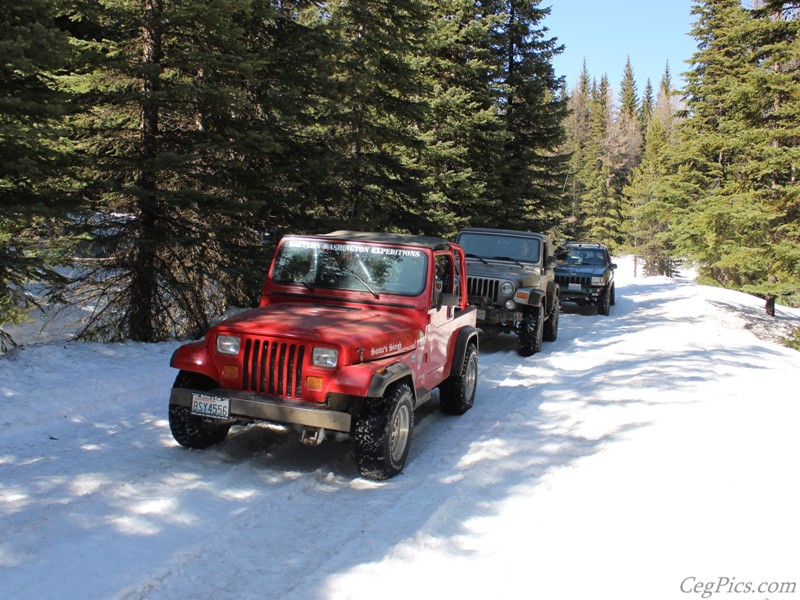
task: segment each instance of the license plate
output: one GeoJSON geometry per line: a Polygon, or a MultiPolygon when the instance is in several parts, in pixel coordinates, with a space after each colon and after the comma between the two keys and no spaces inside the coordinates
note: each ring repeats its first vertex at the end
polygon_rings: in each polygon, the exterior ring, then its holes
{"type": "Polygon", "coordinates": [[[568,288],[570,290],[576,291],[580,291],[581,289],[581,284],[579,283],[569,283],[568,288]]]}
{"type": "Polygon", "coordinates": [[[230,416],[230,400],[221,398],[214,397],[202,394],[192,394],[192,401],[191,414],[218,419],[228,419],[230,416]]]}
{"type": "Polygon", "coordinates": [[[477,317],[475,317],[479,320],[481,320],[485,319],[485,310],[481,309],[478,309],[477,312],[477,317]]]}

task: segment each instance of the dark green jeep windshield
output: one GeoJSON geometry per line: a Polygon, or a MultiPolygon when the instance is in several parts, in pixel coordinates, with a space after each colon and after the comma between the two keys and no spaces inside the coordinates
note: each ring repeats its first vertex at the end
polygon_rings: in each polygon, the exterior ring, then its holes
{"type": "Polygon", "coordinates": [[[480,234],[464,232],[458,237],[458,243],[464,248],[465,254],[490,259],[503,259],[524,262],[538,263],[540,258],[541,246],[539,239],[516,236],[495,234],[480,234]]]}
{"type": "Polygon", "coordinates": [[[415,296],[423,291],[427,273],[427,256],[423,251],[412,248],[382,246],[352,242],[334,242],[304,239],[292,239],[282,245],[276,258],[272,276],[275,283],[303,285],[308,288],[325,288],[367,292],[377,294],[383,293],[415,296]]]}

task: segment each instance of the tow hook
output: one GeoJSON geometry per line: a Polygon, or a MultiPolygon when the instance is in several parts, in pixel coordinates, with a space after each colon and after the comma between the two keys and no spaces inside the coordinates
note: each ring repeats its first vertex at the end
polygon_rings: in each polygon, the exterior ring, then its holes
{"type": "Polygon", "coordinates": [[[324,428],[304,428],[301,433],[300,442],[305,445],[310,446],[316,446],[322,443],[325,438],[325,432],[324,428]]]}

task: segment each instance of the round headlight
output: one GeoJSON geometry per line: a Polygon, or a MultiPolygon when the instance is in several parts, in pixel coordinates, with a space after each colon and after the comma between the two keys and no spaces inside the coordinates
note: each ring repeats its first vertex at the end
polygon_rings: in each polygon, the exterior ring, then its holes
{"type": "Polygon", "coordinates": [[[501,293],[506,296],[511,295],[514,291],[515,287],[513,283],[507,281],[502,283],[499,288],[501,293]]]}

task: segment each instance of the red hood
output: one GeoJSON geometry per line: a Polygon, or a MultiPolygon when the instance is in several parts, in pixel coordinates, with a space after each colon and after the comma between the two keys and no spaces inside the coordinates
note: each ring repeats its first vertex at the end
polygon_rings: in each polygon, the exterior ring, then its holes
{"type": "Polygon", "coordinates": [[[295,338],[313,342],[317,341],[355,350],[362,349],[364,361],[414,349],[421,333],[415,320],[399,311],[377,311],[366,308],[342,307],[321,305],[285,303],[272,305],[244,311],[220,323],[213,329],[226,333],[236,333],[257,336],[295,338]]]}

